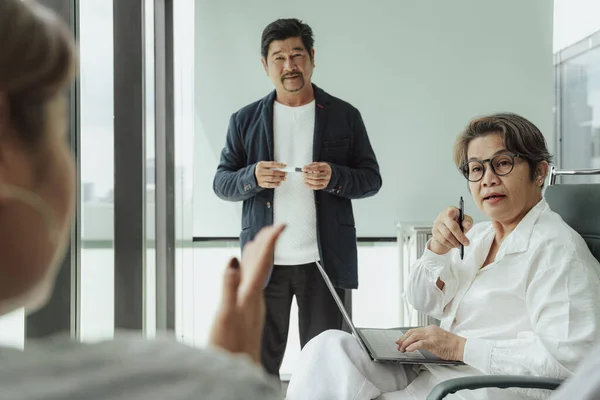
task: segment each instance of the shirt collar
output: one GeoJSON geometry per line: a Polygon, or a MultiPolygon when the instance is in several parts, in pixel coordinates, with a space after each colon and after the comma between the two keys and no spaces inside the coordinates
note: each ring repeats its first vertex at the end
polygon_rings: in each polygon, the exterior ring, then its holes
{"type": "Polygon", "coordinates": [[[498,256],[504,255],[517,253],[527,251],[534,227],[541,213],[549,209],[548,205],[544,199],[541,199],[523,218],[512,232],[507,237],[502,244],[498,256]]]}

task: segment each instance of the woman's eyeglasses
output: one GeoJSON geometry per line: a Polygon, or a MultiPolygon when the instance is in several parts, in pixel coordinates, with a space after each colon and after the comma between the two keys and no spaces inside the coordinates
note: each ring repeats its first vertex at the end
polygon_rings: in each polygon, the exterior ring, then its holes
{"type": "Polygon", "coordinates": [[[485,162],[489,163],[492,170],[497,176],[506,176],[514,169],[514,159],[517,157],[522,157],[518,154],[499,154],[489,159],[481,160],[472,160],[462,165],[459,169],[468,181],[473,182],[477,182],[481,180],[485,174],[486,170],[485,162]]]}

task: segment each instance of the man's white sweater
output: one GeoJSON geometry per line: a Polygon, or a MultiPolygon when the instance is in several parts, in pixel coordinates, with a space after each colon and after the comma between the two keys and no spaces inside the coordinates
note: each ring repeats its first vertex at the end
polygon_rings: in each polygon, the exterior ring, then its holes
{"type": "MultiPolygon", "coordinates": [[[[275,189],[273,202],[274,224],[285,223],[287,227],[278,241],[275,250],[275,265],[297,265],[309,263],[319,259],[319,254],[317,240],[316,209],[313,189],[306,188],[301,172],[290,172],[280,187],[275,189]]],[[[302,167],[313,162],[313,140],[315,125],[315,101],[298,107],[291,107],[274,102],[274,159],[279,162],[283,162],[289,167],[302,167]]]]}

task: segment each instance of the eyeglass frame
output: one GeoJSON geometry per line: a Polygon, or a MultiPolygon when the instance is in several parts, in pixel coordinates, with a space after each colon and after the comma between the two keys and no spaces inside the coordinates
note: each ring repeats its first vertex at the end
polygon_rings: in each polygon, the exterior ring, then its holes
{"type": "Polygon", "coordinates": [[[496,176],[506,176],[511,173],[514,169],[515,162],[515,158],[523,158],[522,154],[516,153],[500,153],[490,158],[482,160],[474,160],[468,161],[463,164],[458,169],[469,182],[478,182],[482,180],[486,173],[487,169],[485,164],[486,162],[489,164],[492,171],[496,176]],[[511,158],[512,166],[510,170],[506,174],[501,174],[497,173],[493,165],[492,160],[500,156],[508,156],[511,158]],[[470,180],[468,177],[468,170],[465,174],[464,168],[469,166],[467,165],[472,162],[477,162],[481,164],[483,168],[482,174],[480,178],[476,180],[470,180]]]}

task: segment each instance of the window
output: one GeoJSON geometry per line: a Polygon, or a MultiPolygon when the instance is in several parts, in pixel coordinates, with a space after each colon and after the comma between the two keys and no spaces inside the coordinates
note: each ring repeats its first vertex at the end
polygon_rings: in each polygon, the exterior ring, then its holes
{"type": "MultiPolygon", "coordinates": [[[[556,0],[554,4],[554,16],[555,82],[555,116],[558,145],[556,162],[560,169],[600,169],[600,22],[592,16],[600,12],[600,6],[598,2],[583,0],[572,1],[566,0],[556,0]]],[[[573,183],[600,182],[600,175],[566,177],[560,182],[573,183]]]]}
{"type": "Polygon", "coordinates": [[[24,347],[25,337],[25,314],[24,309],[20,309],[0,317],[0,346],[16,347],[21,349],[24,347]]]}
{"type": "Polygon", "coordinates": [[[113,94],[113,0],[86,0],[80,2],[80,99],[81,132],[80,136],[81,184],[81,201],[82,235],[81,239],[80,338],[85,341],[99,340],[113,337],[114,330],[114,155],[113,94]]]}
{"type": "MultiPolygon", "coordinates": [[[[173,3],[173,17],[174,21],[173,32],[174,83],[175,165],[175,230],[176,238],[175,261],[175,320],[177,337],[185,343],[202,345],[207,335],[195,336],[196,320],[196,311],[200,310],[197,318],[211,318],[202,313],[207,309],[205,304],[199,302],[203,296],[195,285],[197,278],[211,285],[218,285],[218,282],[210,282],[211,276],[202,276],[195,263],[195,250],[192,243],[192,223],[193,219],[192,204],[194,149],[195,104],[194,95],[194,63],[195,55],[194,0],[181,0],[173,3]]],[[[208,254],[209,259],[220,259],[218,255],[208,254]]],[[[218,267],[216,263],[209,264],[218,267]]],[[[210,316],[210,304],[208,308],[210,316]]],[[[205,320],[205,324],[211,323],[205,320]]]]}
{"type": "MultiPolygon", "coordinates": [[[[565,169],[600,169],[600,47],[595,47],[558,65],[560,92],[559,104],[560,116],[560,168],[565,169]]],[[[572,183],[593,182],[600,183],[600,175],[594,176],[580,176],[570,177],[564,182],[572,183]]]]}
{"type": "Polygon", "coordinates": [[[359,289],[352,292],[352,318],[356,326],[386,328],[402,326],[401,311],[402,298],[400,252],[398,242],[391,242],[359,243],[358,252],[359,289]]]}

